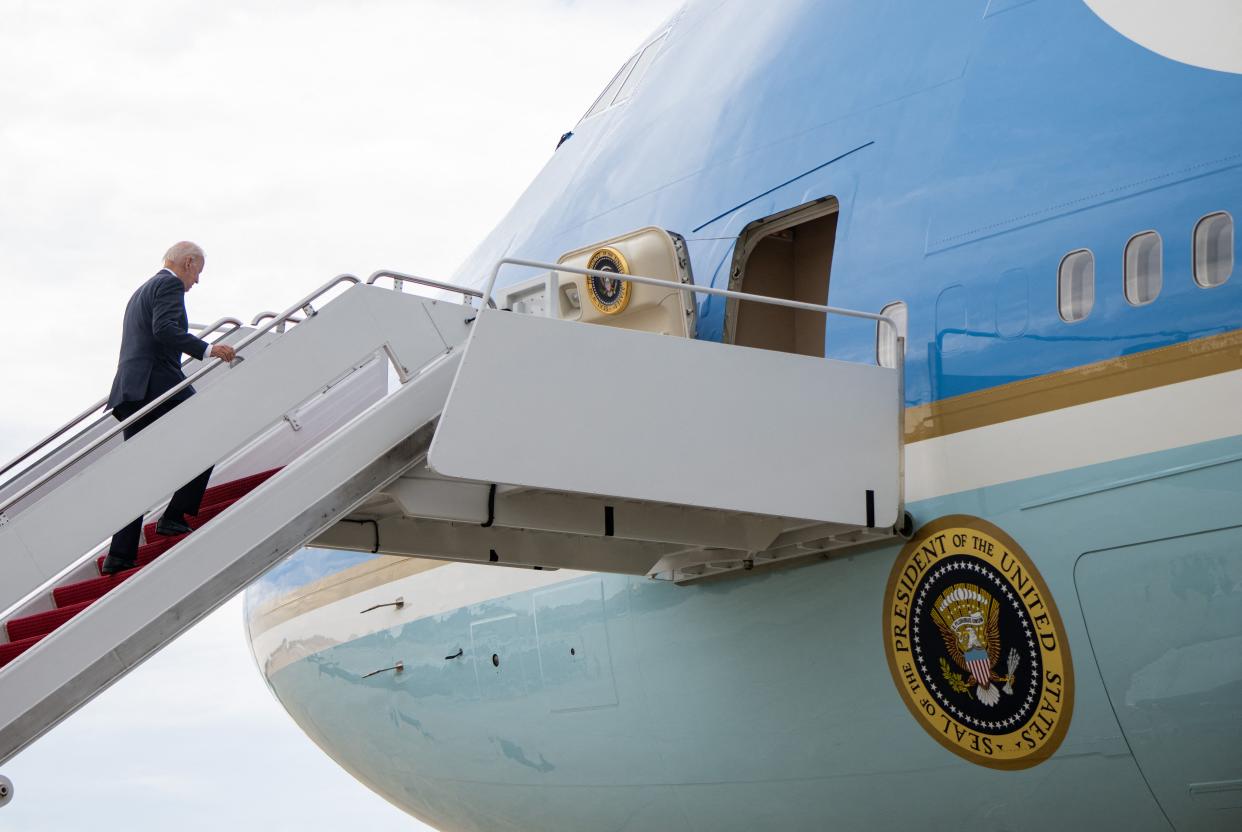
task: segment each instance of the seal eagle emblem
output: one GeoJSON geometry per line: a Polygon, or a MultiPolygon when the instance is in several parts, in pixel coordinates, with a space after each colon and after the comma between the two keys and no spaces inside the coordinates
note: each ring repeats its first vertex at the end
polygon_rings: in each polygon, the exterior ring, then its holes
{"type": "Polygon", "coordinates": [[[1068,642],[1052,595],[1028,556],[1004,531],[982,519],[964,514],[940,518],[919,529],[898,555],[888,581],[884,616],[886,653],[893,678],[905,704],[920,725],[943,746],[974,763],[1002,770],[1035,766],[1053,754],[1066,733],[1072,713],[1073,675],[1068,642]]]}
{"type": "MultiPolygon", "coordinates": [[[[620,314],[629,304],[632,283],[615,278],[592,275],[586,279],[587,292],[592,305],[599,311],[607,315],[620,314]]],[[[621,275],[630,274],[628,263],[623,255],[614,248],[604,247],[593,252],[587,263],[587,269],[616,273],[621,275]]]]}
{"type": "MultiPolygon", "coordinates": [[[[1020,657],[1016,649],[1010,648],[1006,676],[997,676],[993,671],[1000,654],[999,608],[989,591],[973,584],[958,583],[941,593],[934,603],[930,613],[944,640],[947,651],[957,667],[968,672],[976,684],[974,693],[979,701],[989,706],[995,706],[1000,698],[1000,692],[992,682],[1003,682],[1005,694],[1013,694],[1013,684],[1020,657]]],[[[954,689],[960,692],[968,687],[959,677],[953,677],[954,689]]],[[[950,676],[947,663],[941,658],[943,672],[947,681],[950,676]]]]}

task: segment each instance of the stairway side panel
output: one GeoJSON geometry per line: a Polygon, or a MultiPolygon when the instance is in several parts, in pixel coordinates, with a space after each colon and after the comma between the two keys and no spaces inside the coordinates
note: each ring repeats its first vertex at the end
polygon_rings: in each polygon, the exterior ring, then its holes
{"type": "Polygon", "coordinates": [[[882,527],[895,523],[898,500],[897,372],[884,368],[489,310],[478,318],[432,447],[429,463],[438,474],[489,482],[857,525],[868,525],[868,491],[872,492],[873,524],[882,527]]]}

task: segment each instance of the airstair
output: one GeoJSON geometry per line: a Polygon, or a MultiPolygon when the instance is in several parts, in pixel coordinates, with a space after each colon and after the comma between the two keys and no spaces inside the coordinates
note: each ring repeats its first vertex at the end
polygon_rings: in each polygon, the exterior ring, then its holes
{"type": "MultiPolygon", "coordinates": [[[[62,439],[99,408],[92,408],[8,466],[0,490],[0,604],[7,642],[0,643],[0,763],[8,759],[289,554],[306,545],[536,569],[568,568],[629,574],[683,583],[831,554],[910,533],[902,497],[901,369],[808,357],[564,319],[557,298],[568,283],[618,275],[573,265],[509,259],[497,263],[483,292],[393,272],[377,272],[366,283],[341,275],[281,313],[266,313],[224,335],[240,356],[231,368],[216,360],[186,368],[199,393],[128,442],[118,442],[123,425],[105,417],[62,439]],[[156,535],[153,522],[167,494],[214,463],[213,482],[190,534],[172,539],[156,535]],[[491,299],[502,266],[539,269],[545,292],[537,315],[511,311],[491,299]],[[141,511],[148,519],[137,569],[112,576],[100,575],[107,537],[141,511]],[[461,296],[461,302],[401,291],[410,282],[461,296]]],[[[673,296],[697,292],[864,318],[888,327],[883,316],[696,286],[691,281],[626,274],[625,280],[673,296]]]]}

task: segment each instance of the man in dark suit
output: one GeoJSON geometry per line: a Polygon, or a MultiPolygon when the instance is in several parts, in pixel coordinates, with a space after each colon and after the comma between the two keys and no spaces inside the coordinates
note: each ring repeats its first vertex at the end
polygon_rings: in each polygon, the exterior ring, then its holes
{"type": "MultiPolygon", "coordinates": [[[[201,360],[213,357],[232,362],[234,350],[226,345],[211,345],[189,333],[184,295],[198,281],[206,261],[202,249],[192,242],[178,242],[165,254],[164,267],[135,291],[126,307],[118,368],[107,403],[115,418],[122,422],[184,380],[181,365],[182,353],[201,360]]],[[[176,491],[157,526],[159,535],[183,535],[191,530],[184,518],[197,513],[211,473],[210,468],[176,491]]],[[[143,519],[139,517],[114,535],[102,568],[106,575],[135,567],[143,519]]],[[[124,439],[129,439],[195,393],[192,387],[186,387],[124,430],[124,439]]]]}

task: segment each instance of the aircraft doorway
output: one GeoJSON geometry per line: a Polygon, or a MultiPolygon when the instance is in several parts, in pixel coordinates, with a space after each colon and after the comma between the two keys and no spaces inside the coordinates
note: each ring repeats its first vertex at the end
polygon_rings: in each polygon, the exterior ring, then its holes
{"type": "MultiPolygon", "coordinates": [[[[735,252],[729,287],[733,290],[826,305],[839,208],[836,199],[830,198],[754,222],[741,232],[735,252]]],[[[825,347],[825,316],[818,312],[730,300],[726,310],[725,341],[741,345],[823,358],[825,347]]]]}

